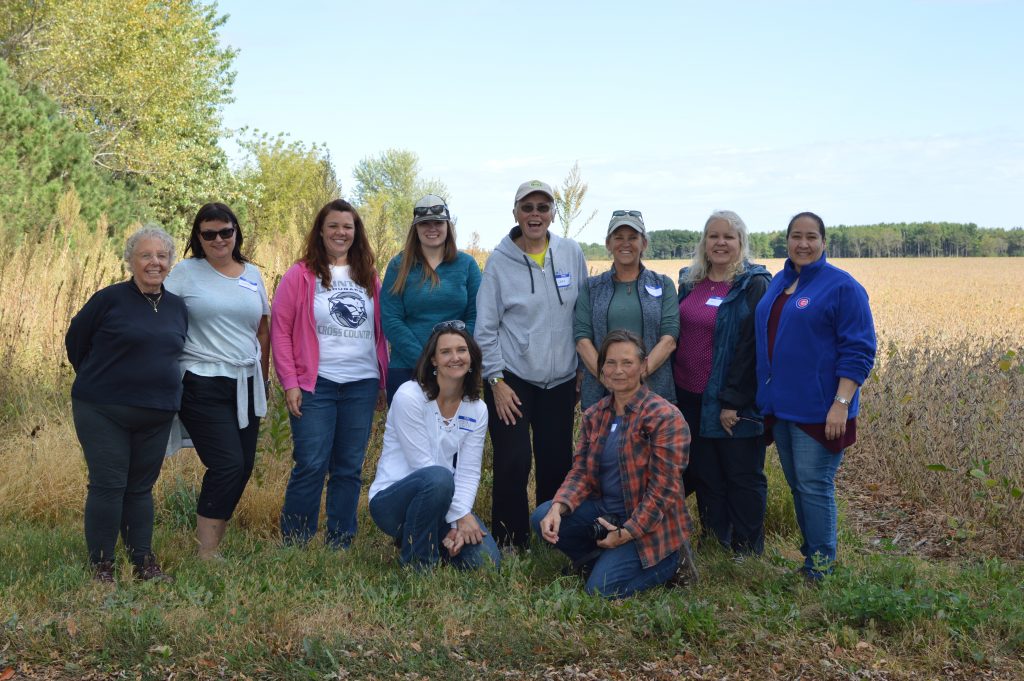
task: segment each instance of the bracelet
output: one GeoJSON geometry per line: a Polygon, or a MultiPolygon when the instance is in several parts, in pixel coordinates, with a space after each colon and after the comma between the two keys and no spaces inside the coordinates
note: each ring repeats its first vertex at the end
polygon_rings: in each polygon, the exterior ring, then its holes
{"type": "Polygon", "coordinates": [[[838,394],[835,394],[834,401],[848,407],[851,402],[851,400],[843,397],[838,394]]]}

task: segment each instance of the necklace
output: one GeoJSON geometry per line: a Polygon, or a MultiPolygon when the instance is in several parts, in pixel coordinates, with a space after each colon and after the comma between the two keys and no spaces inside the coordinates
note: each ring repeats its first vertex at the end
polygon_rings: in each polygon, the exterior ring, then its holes
{"type": "Polygon", "coordinates": [[[138,286],[132,279],[133,288],[135,288],[140,294],[150,305],[155,313],[158,312],[158,306],[161,301],[164,292],[162,288],[158,294],[152,294],[144,292],[138,286]]]}

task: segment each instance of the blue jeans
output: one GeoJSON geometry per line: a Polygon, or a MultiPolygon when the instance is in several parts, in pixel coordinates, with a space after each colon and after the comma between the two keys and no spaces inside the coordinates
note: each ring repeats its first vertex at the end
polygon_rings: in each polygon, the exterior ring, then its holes
{"type": "Polygon", "coordinates": [[[790,421],[778,420],[775,425],[773,432],[782,468],[792,493],[797,521],[803,536],[801,552],[805,559],[805,569],[811,577],[818,578],[831,571],[837,552],[837,511],[834,479],[843,457],[843,453],[834,454],[801,429],[798,424],[790,421]]]}
{"type": "Polygon", "coordinates": [[[280,523],[285,543],[306,543],[316,534],[322,490],[327,475],[326,518],[326,544],[335,549],[349,546],[357,530],[357,509],[361,486],[361,473],[374,412],[379,384],[378,379],[366,379],[340,384],[318,376],[313,394],[302,390],[301,417],[290,416],[294,450],[294,465],[286,490],[280,523]]]}
{"type": "MultiPolygon", "coordinates": [[[[605,549],[601,551],[585,584],[585,589],[588,594],[612,598],[623,598],[665,583],[675,574],[679,561],[679,551],[674,552],[655,565],[645,569],[641,563],[635,542],[630,541],[613,549],[605,549]]],[[[581,503],[573,513],[562,517],[559,532],[559,540],[554,546],[575,562],[598,549],[590,534],[590,529],[597,518],[606,512],[598,502],[588,500],[581,503]]],[[[530,520],[534,533],[541,538],[540,523],[551,507],[552,501],[541,503],[533,513],[530,520]]]]}
{"type": "Polygon", "coordinates": [[[451,528],[445,517],[451,504],[455,490],[453,474],[442,466],[428,466],[417,470],[374,495],[369,504],[370,515],[381,530],[400,543],[400,563],[428,569],[441,561],[447,562],[460,569],[474,569],[490,563],[497,568],[500,562],[500,553],[493,538],[482,521],[474,515],[484,533],[483,541],[477,545],[465,544],[456,556],[451,556],[441,543],[451,528]]]}

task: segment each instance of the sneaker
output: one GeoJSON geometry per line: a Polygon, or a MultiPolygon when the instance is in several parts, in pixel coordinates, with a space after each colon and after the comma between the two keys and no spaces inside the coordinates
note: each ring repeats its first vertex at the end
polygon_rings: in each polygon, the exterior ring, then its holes
{"type": "Polygon", "coordinates": [[[680,558],[676,573],[670,579],[668,583],[671,586],[687,587],[696,585],[699,579],[699,573],[697,569],[690,542],[686,539],[679,550],[680,558]]]}
{"type": "Polygon", "coordinates": [[[113,562],[108,560],[93,564],[93,580],[102,583],[115,583],[114,566],[113,562]]]}
{"type": "Polygon", "coordinates": [[[151,554],[144,559],[142,564],[135,564],[133,567],[136,578],[143,581],[153,581],[165,583],[169,583],[174,581],[174,577],[162,571],[162,570],[155,556],[151,554]]]}

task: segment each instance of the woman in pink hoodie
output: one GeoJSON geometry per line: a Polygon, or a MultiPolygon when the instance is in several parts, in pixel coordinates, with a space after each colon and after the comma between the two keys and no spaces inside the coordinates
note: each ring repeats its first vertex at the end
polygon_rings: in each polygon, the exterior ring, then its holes
{"type": "Polygon", "coordinates": [[[271,320],[271,339],[275,368],[284,391],[292,429],[294,466],[286,490],[280,523],[285,543],[306,544],[317,531],[320,501],[326,475],[327,485],[325,544],[333,548],[347,548],[356,532],[362,467],[375,408],[383,409],[388,357],[380,316],[380,284],[363,222],[355,208],[344,200],[335,200],[321,208],[307,237],[303,257],[284,274],[274,297],[271,320]]]}

